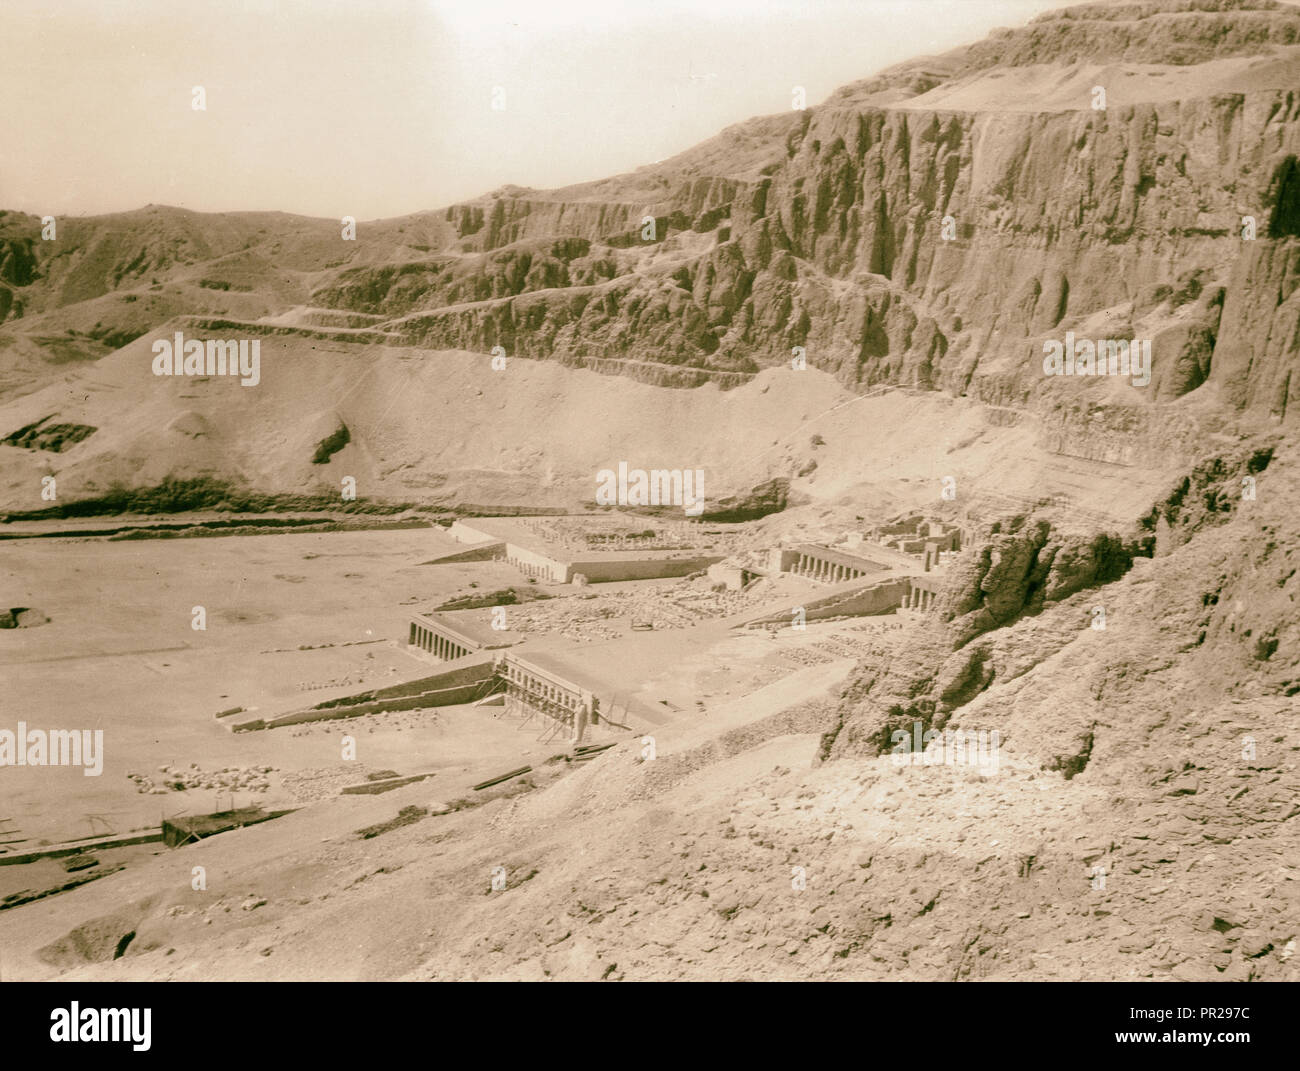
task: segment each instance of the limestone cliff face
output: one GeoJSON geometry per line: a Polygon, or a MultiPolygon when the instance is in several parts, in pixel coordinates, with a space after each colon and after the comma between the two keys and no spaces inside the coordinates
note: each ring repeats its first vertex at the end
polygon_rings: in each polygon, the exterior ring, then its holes
{"type": "Polygon", "coordinates": [[[942,728],[954,711],[983,693],[995,681],[1019,675],[1068,642],[1068,637],[1090,626],[1097,589],[1125,575],[1140,545],[1111,532],[1085,536],[1061,534],[1044,515],[1017,515],[995,523],[977,538],[978,549],[952,568],[933,613],[930,626],[921,637],[910,637],[907,648],[870,657],[857,667],[845,696],[846,727],[835,742],[840,751],[883,751],[894,730],[911,730],[914,721],[928,728],[942,728]],[[1023,622],[1016,642],[1008,642],[1006,630],[1023,622]],[[1041,623],[1033,621],[1050,610],[1041,623]]]}
{"type": "MultiPolygon", "coordinates": [[[[618,360],[742,374],[789,360],[794,349],[853,389],[889,384],[966,394],[996,405],[1031,406],[1045,413],[1045,435],[1086,455],[1117,461],[1137,430],[1167,443],[1171,428],[1150,431],[1149,403],[1172,401],[1201,389],[1230,411],[1294,422],[1290,383],[1300,357],[1300,93],[1279,72],[1300,73],[1300,12],[1267,4],[1187,3],[1071,8],[919,68],[915,63],[837,94],[823,106],[771,120],[761,129],[767,154],[754,159],[703,148],[625,179],[546,194],[511,189],[447,211],[465,284],[415,294],[399,327],[420,344],[484,350],[496,344],[523,356],[569,361],[618,360]],[[1071,330],[1080,338],[1152,339],[1152,379],[1146,389],[1047,379],[1042,373],[1042,343],[1071,330]],[[1029,78],[1062,64],[1079,88],[1036,109],[1032,100],[982,107],[972,85],[1029,78]],[[582,242],[577,260],[530,247],[559,237],[582,242]],[[1162,95],[1149,64],[1192,76],[1162,95]],[[502,277],[502,257],[533,257],[512,279],[502,277]],[[1112,94],[1105,110],[1092,109],[1094,82],[1112,94]],[[652,240],[641,232],[646,214],[657,221],[652,240]],[[1123,409],[1143,408],[1137,429],[1123,409]],[[1106,401],[1102,425],[1087,412],[1106,401]],[[1144,76],[1150,101],[1130,84],[1144,76]]],[[[390,306],[338,289],[319,291],[318,299],[373,313],[390,306]]]]}
{"type": "Polygon", "coordinates": [[[61,221],[58,242],[41,241],[38,218],[0,212],[0,321],[52,360],[87,356],[193,309],[253,320],[308,304],[407,344],[552,360],[670,387],[736,386],[762,368],[802,359],[858,392],[884,385],[949,392],[1032,417],[1044,449],[1109,464],[1138,464],[1155,451],[1191,460],[1210,433],[1300,421],[1292,396],[1300,342],[1300,9],[1263,0],[1158,0],[1065,8],[952,53],[907,62],[840,91],[816,108],[747,121],[672,159],[606,180],[549,192],[507,187],[470,203],[359,227],[355,241],[341,241],[337,222],[258,213],[204,216],[155,206],[115,216],[61,221]],[[1075,338],[1151,341],[1150,382],[1043,375],[1043,345],[1075,338]]]}
{"type": "Polygon", "coordinates": [[[1016,517],[994,524],[987,540],[952,575],[938,607],[939,618],[947,623],[953,646],[959,648],[983,632],[1011,623],[1024,615],[1040,612],[1047,603],[1060,601],[1080,590],[1107,583],[1124,574],[1132,563],[1133,549],[1114,534],[1104,533],[1088,537],[1055,534],[1049,521],[1016,517]]]}
{"type": "MultiPolygon", "coordinates": [[[[1211,382],[1233,405],[1284,417],[1297,356],[1299,247],[1283,214],[1300,145],[1300,93],[1273,91],[1222,98],[1050,114],[979,115],[829,105],[805,115],[789,141],[790,157],[769,178],[733,191],[726,228],[699,254],[682,256],[698,231],[673,227],[676,200],[653,206],[667,221],[647,269],[537,298],[499,297],[475,307],[429,312],[407,326],[421,342],[477,348],[500,344],[529,356],[600,355],[741,372],[788,360],[794,346],[805,346],[809,360],[855,388],[887,383],[973,394],[993,404],[1019,404],[1055,384],[1043,384],[1041,342],[1072,328],[1082,337],[1156,337],[1151,398],[1167,401],[1211,382]],[[1098,312],[1122,310],[1087,334],[1083,324],[1098,312]],[[1254,216],[1257,238],[1242,240],[1242,216],[1254,216]],[[951,217],[952,241],[943,238],[943,217],[951,217]]],[[[557,233],[636,237],[641,209],[613,213],[586,204],[557,233]]],[[[500,200],[491,211],[503,237],[564,218],[563,203],[537,217],[533,202],[500,200]]]]}

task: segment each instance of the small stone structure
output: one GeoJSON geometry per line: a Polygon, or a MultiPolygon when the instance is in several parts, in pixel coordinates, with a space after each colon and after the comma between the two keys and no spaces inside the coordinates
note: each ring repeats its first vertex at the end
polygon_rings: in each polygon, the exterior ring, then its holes
{"type": "Polygon", "coordinates": [[[478,650],[482,645],[445,621],[439,614],[415,614],[409,625],[408,644],[433,655],[443,661],[452,661],[478,650]]]}
{"type": "Polygon", "coordinates": [[[440,661],[454,661],[480,651],[491,651],[510,646],[521,641],[523,637],[512,630],[493,628],[490,623],[492,613],[497,607],[489,606],[472,609],[414,614],[409,624],[408,645],[432,655],[440,661]]]}
{"type": "Polygon", "coordinates": [[[928,520],[918,513],[877,527],[870,532],[869,538],[880,545],[912,555],[924,555],[931,550],[937,563],[939,552],[955,552],[961,550],[964,535],[958,525],[945,522],[928,520]]]}

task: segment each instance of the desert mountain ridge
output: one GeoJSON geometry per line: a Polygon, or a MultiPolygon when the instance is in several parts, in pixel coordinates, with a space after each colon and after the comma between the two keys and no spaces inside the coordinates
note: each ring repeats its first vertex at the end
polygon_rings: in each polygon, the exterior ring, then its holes
{"type": "MultiPolygon", "coordinates": [[[[178,387],[149,380],[148,345],[192,316],[265,337],[266,393],[290,384],[328,348],[373,369],[360,389],[327,387],[295,417],[267,409],[280,442],[296,444],[338,413],[359,455],[369,450],[384,472],[406,471],[417,461],[410,449],[379,459],[383,428],[366,426],[365,403],[402,392],[389,369],[454,351],[545,361],[662,386],[735,389],[803,352],[809,368],[854,396],[897,387],[975,401],[1029,427],[1039,449],[1084,460],[1125,463],[1148,452],[1191,460],[1207,435],[1251,433],[1297,419],[1290,397],[1300,319],[1295,292],[1300,214],[1296,85],[1300,83],[1300,10],[1266,0],[1193,0],[1071,6],[941,56],[902,63],[805,110],[747,121],[674,158],[607,180],[542,192],[512,187],[438,211],[357,224],[356,241],[344,241],[338,222],[272,213],[203,214],[157,206],[107,216],[58,220],[58,239],[43,242],[37,217],[0,214],[0,353],[5,354],[0,439],[39,421],[98,429],[54,456],[38,451],[4,459],[29,488],[31,470],[55,466],[80,498],[136,477],[106,460],[162,425],[220,424],[210,410],[230,393],[227,382],[178,387]],[[1154,355],[1150,385],[1044,377],[1041,347],[1069,331],[1079,338],[1150,339],[1154,355]]],[[[257,467],[213,430],[208,470],[273,491],[304,491],[333,477],[300,454],[257,467]]],[[[733,456],[727,494],[789,474],[774,466],[760,473],[733,456]]],[[[419,499],[419,486],[379,475],[370,493],[395,500],[419,499]]],[[[435,435],[428,463],[451,485],[457,476],[435,435]]],[[[180,430],[170,433],[181,475],[194,471],[180,430]]],[[[14,509],[31,497],[10,483],[5,502],[14,509]]],[[[480,456],[478,468],[502,468],[497,457],[480,456]]]]}

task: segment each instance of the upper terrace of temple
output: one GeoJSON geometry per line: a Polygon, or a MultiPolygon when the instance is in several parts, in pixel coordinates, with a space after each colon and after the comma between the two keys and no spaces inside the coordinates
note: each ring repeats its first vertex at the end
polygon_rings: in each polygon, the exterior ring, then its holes
{"type": "Polygon", "coordinates": [[[683,575],[702,570],[725,556],[726,535],[714,536],[711,530],[698,529],[693,525],[632,525],[618,517],[594,515],[538,518],[477,518],[453,523],[448,535],[472,547],[494,548],[494,555],[516,566],[528,577],[558,583],[633,580],[683,575]]]}
{"type": "Polygon", "coordinates": [[[936,553],[960,551],[962,544],[962,531],[959,525],[947,522],[930,520],[918,514],[878,526],[869,532],[867,538],[881,545],[906,553],[920,555],[925,553],[928,545],[933,544],[936,553]]]}

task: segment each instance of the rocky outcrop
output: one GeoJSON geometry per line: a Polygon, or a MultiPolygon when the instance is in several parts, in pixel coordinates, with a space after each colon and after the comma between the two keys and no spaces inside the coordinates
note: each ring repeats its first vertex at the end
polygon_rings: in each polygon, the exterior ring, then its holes
{"type": "Polygon", "coordinates": [[[1185,543],[1201,530],[1223,524],[1240,508],[1251,508],[1250,504],[1258,500],[1258,479],[1273,459],[1276,447],[1270,442],[1244,446],[1235,452],[1203,459],[1138,521],[1145,553],[1164,556],[1185,543]]]}
{"type": "Polygon", "coordinates": [[[37,276],[36,259],[33,249],[35,243],[31,238],[13,236],[0,240],[0,281],[19,287],[27,286],[33,282],[37,276]]]}
{"type": "Polygon", "coordinates": [[[0,440],[3,444],[25,449],[60,453],[92,435],[97,430],[94,426],[72,423],[48,423],[53,419],[52,415],[16,430],[0,440]]]}
{"type": "Polygon", "coordinates": [[[994,524],[984,544],[955,569],[939,603],[938,617],[948,625],[954,647],[960,648],[980,634],[1012,623],[1024,615],[1040,612],[1048,602],[1058,602],[1083,589],[1106,584],[1124,574],[1133,562],[1133,547],[1109,532],[1085,537],[1055,533],[1048,521],[1019,516],[994,524]]]}
{"type": "Polygon", "coordinates": [[[51,620],[43,611],[34,608],[20,607],[15,607],[0,611],[0,629],[8,629],[37,627],[47,623],[51,620]]]}
{"type": "MultiPolygon", "coordinates": [[[[1131,536],[1103,532],[1085,536],[1061,533],[1043,514],[1020,514],[995,522],[976,537],[974,549],[954,565],[933,612],[935,624],[901,651],[880,652],[858,665],[843,698],[844,723],[834,740],[834,753],[886,751],[892,732],[920,723],[926,728],[942,729],[954,712],[977,698],[995,682],[1016,679],[1061,650],[1084,630],[1105,630],[1108,599],[1101,590],[1125,576],[1138,558],[1168,555],[1205,530],[1222,525],[1257,500],[1258,487],[1251,483],[1251,497],[1242,497],[1243,480],[1263,475],[1275,453],[1270,445],[1244,445],[1232,452],[1203,459],[1142,517],[1131,536]]],[[[1259,628],[1249,657],[1266,664],[1276,650],[1278,609],[1271,629],[1259,628]]],[[[1201,600],[1210,609],[1202,621],[1190,616],[1181,626],[1190,637],[1212,627],[1219,595],[1212,592],[1201,600]]]]}
{"type": "Polygon", "coordinates": [[[789,503],[789,480],[785,478],[775,478],[752,488],[747,492],[723,497],[714,502],[707,503],[703,519],[714,522],[732,523],[755,519],[784,510],[789,503]]]}

